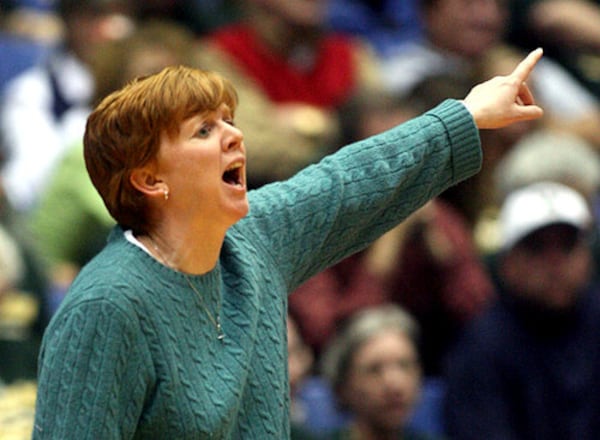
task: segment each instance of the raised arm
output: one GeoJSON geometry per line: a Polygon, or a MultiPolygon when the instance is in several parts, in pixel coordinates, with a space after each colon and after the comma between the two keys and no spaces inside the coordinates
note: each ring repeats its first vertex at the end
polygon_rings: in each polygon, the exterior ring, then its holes
{"type": "Polygon", "coordinates": [[[543,54],[543,50],[538,48],[532,52],[518,64],[511,74],[504,76],[497,76],[474,87],[463,101],[465,105],[472,115],[479,129],[491,129],[500,128],[516,122],[537,119],[543,115],[543,110],[536,105],[532,94],[526,82],[533,69],[543,54]]]}
{"type": "Polygon", "coordinates": [[[539,118],[543,113],[534,100],[525,82],[543,52],[533,51],[509,76],[498,77],[476,86],[460,104],[454,100],[448,100],[422,115],[380,134],[345,147],[286,181],[260,189],[251,196],[251,215],[243,221],[248,224],[247,231],[257,235],[257,242],[263,242],[292,289],[322,269],[367,246],[424,204],[451,186],[475,174],[480,168],[482,155],[478,129],[502,127],[518,121],[539,118]]]}

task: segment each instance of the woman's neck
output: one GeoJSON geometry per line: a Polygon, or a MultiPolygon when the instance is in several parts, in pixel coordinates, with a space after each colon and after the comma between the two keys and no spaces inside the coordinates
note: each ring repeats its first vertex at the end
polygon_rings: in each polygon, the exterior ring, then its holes
{"type": "Polygon", "coordinates": [[[208,234],[196,233],[185,233],[181,230],[171,233],[159,228],[148,233],[137,237],[147,248],[161,263],[175,270],[186,273],[196,275],[201,275],[209,272],[215,268],[220,254],[224,236],[216,237],[208,234]]]}

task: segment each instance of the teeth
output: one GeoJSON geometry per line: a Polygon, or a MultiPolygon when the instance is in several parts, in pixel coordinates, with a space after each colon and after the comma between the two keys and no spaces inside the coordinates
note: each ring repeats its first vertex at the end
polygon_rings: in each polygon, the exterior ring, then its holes
{"type": "Polygon", "coordinates": [[[235,169],[241,168],[242,164],[240,163],[235,163],[227,167],[226,171],[231,171],[235,169]]]}

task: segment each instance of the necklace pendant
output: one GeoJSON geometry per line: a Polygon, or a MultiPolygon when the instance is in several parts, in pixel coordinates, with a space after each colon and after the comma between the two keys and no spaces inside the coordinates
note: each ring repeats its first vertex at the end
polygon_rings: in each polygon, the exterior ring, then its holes
{"type": "Polygon", "coordinates": [[[220,322],[220,318],[218,316],[217,321],[217,330],[218,334],[217,339],[221,341],[223,341],[225,337],[225,335],[222,330],[222,327],[220,322]]]}
{"type": "MultiPolygon", "coordinates": [[[[219,312],[218,311],[215,319],[208,308],[204,303],[203,297],[193,284],[189,276],[185,274],[185,278],[189,286],[197,296],[200,302],[200,306],[204,309],[204,311],[211,322],[216,328],[217,332],[217,339],[223,342],[225,335],[222,329],[219,312]]],[[[159,247],[157,245],[152,237],[153,236],[148,235],[149,239],[159,258],[164,264],[176,270],[177,268],[169,264],[167,260],[163,257],[159,247]]]]}

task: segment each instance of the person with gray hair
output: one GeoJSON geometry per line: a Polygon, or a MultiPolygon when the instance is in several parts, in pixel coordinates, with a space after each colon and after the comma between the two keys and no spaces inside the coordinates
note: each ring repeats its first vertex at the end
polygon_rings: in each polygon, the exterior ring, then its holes
{"type": "MultiPolygon", "coordinates": [[[[502,203],[507,196],[516,190],[538,182],[554,182],[562,184],[574,189],[584,197],[592,214],[594,224],[591,229],[590,242],[594,256],[596,268],[596,273],[600,273],[600,245],[598,224],[600,179],[600,155],[589,142],[573,133],[546,129],[538,129],[521,139],[502,160],[495,171],[494,184],[498,202],[502,203]]],[[[495,241],[499,238],[499,229],[495,227],[496,234],[495,241]]]]}
{"type": "Polygon", "coordinates": [[[328,439],[338,440],[351,439],[365,440],[376,439],[417,439],[432,438],[422,433],[415,432],[407,426],[420,394],[422,373],[417,347],[420,330],[416,320],[406,311],[396,304],[387,304],[362,310],[351,317],[338,335],[333,338],[322,356],[321,372],[330,383],[341,408],[349,412],[351,419],[350,423],[327,436],[328,439]]]}
{"type": "Polygon", "coordinates": [[[502,160],[499,164],[495,174],[495,185],[500,199],[504,199],[507,195],[516,189],[535,182],[546,181],[555,181],[573,187],[579,191],[590,201],[600,188],[600,157],[589,142],[572,133],[546,129],[539,129],[521,139],[502,160]]]}

